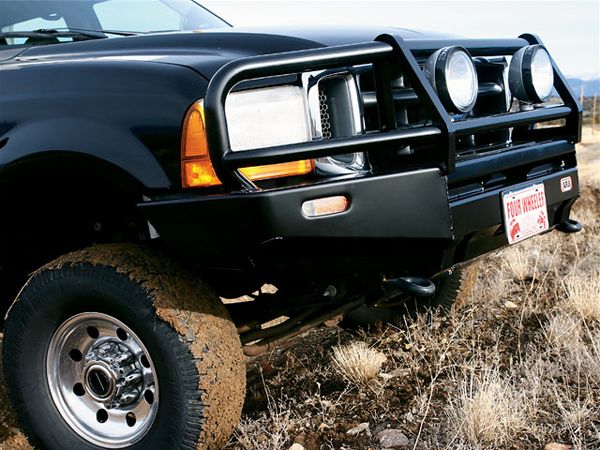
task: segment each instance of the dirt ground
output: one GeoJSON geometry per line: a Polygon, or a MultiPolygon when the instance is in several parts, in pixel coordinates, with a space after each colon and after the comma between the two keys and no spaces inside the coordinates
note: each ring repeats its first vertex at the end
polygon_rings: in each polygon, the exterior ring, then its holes
{"type": "MultiPolygon", "coordinates": [[[[549,442],[581,449],[600,448],[600,131],[593,135],[587,129],[579,149],[583,194],[573,214],[586,225],[583,232],[573,236],[551,233],[489,256],[478,265],[476,288],[447,316],[428,313],[397,326],[371,332],[349,333],[332,326],[320,328],[295,340],[287,351],[277,351],[248,365],[249,385],[243,419],[228,449],[288,449],[296,442],[296,449],[378,449],[382,448],[541,449],[549,442]],[[334,360],[334,350],[361,341],[385,360],[374,379],[358,384],[334,360]]],[[[0,449],[29,449],[10,410],[0,374],[0,449]]]]}
{"type": "MultiPolygon", "coordinates": [[[[17,449],[29,449],[26,439],[20,431],[17,423],[11,412],[9,402],[4,384],[2,379],[1,370],[0,373],[0,450],[17,449]]],[[[1,347],[1,343],[2,335],[0,332],[0,349],[1,347]]],[[[1,359],[0,361],[0,369],[1,367],[1,359]]]]}

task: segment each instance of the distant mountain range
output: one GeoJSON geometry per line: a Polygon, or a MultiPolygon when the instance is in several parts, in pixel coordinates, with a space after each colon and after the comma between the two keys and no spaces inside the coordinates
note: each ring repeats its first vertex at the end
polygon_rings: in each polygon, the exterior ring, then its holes
{"type": "Polygon", "coordinates": [[[568,77],[568,81],[573,89],[579,98],[582,86],[583,88],[584,96],[588,97],[589,96],[600,95],[600,75],[594,74],[595,75],[590,75],[575,77],[568,77]]]}

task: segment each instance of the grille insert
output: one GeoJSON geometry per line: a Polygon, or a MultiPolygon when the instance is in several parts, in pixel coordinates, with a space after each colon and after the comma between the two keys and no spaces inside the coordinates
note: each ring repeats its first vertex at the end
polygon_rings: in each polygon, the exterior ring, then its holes
{"type": "Polygon", "coordinates": [[[327,140],[332,138],[331,122],[330,119],[329,108],[327,96],[324,90],[319,86],[319,104],[321,123],[321,128],[322,138],[327,140]]]}

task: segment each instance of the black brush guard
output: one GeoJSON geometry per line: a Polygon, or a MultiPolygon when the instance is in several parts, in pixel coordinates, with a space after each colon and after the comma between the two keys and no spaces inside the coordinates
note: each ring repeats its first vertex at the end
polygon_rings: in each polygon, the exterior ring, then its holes
{"type": "Polygon", "coordinates": [[[231,189],[256,190],[255,186],[244,178],[237,169],[245,167],[272,164],[359,152],[368,152],[370,159],[376,161],[380,150],[420,143],[433,144],[434,159],[445,174],[453,173],[455,166],[456,140],[459,136],[511,127],[525,127],[524,136],[528,141],[566,140],[572,143],[580,141],[582,108],[553,60],[555,87],[564,105],[537,108],[529,111],[507,113],[453,122],[417,62],[417,57],[425,57],[442,47],[456,45],[466,48],[473,57],[511,55],[524,46],[542,43],[537,36],[525,34],[516,39],[405,40],[397,36],[381,35],[374,42],[245,58],[231,62],[218,71],[209,84],[204,105],[211,159],[217,173],[226,186],[231,189]],[[381,131],[350,137],[234,152],[230,148],[224,104],[226,98],[233,87],[242,81],[312,71],[352,66],[372,63],[375,75],[377,103],[381,126],[381,131]],[[407,77],[417,96],[433,121],[433,125],[408,128],[397,128],[391,79],[392,68],[399,69],[407,77]],[[565,118],[566,124],[561,128],[534,129],[528,125],[565,118]]]}

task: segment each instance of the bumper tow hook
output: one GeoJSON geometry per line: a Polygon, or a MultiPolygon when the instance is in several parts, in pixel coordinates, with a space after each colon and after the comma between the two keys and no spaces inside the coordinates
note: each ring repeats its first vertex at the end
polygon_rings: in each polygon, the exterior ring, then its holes
{"type": "Polygon", "coordinates": [[[565,233],[576,233],[581,231],[583,227],[581,223],[572,219],[569,219],[559,224],[556,228],[559,231],[565,233]]]}
{"type": "Polygon", "coordinates": [[[434,295],[436,290],[435,284],[429,279],[417,277],[407,276],[398,278],[385,280],[383,285],[391,286],[399,289],[404,293],[416,297],[430,297],[434,295]]]}

